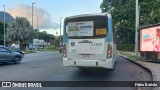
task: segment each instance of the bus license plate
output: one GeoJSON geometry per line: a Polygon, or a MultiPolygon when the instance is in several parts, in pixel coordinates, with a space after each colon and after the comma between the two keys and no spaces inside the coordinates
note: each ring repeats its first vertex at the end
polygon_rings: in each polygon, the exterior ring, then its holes
{"type": "Polygon", "coordinates": [[[81,54],[82,57],[90,57],[92,55],[88,54],[81,54]]]}

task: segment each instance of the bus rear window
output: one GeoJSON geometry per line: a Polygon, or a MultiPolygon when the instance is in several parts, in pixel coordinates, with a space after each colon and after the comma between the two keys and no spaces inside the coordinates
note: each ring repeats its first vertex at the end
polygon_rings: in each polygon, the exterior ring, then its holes
{"type": "Polygon", "coordinates": [[[108,22],[107,16],[94,16],[90,17],[83,17],[68,19],[65,21],[66,33],[69,39],[70,38],[74,38],[72,39],[78,38],[82,39],[83,38],[104,38],[107,34],[108,30],[107,26],[108,28],[107,20],[108,22]]]}

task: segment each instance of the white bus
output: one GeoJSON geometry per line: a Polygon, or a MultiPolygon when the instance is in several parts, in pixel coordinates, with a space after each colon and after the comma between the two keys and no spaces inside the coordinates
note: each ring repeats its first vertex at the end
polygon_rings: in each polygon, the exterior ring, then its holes
{"type": "Polygon", "coordinates": [[[63,48],[63,65],[66,66],[88,67],[100,67],[104,68],[113,69],[115,61],[116,48],[115,46],[114,31],[112,28],[112,18],[110,14],[108,13],[102,13],[100,14],[89,14],[79,15],[68,17],[66,17],[64,21],[63,48]]]}

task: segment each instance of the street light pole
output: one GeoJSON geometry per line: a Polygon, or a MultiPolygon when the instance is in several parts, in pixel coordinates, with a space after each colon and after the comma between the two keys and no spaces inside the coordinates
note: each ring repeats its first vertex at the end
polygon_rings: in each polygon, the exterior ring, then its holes
{"type": "Polygon", "coordinates": [[[136,0],[136,9],[135,16],[136,14],[136,18],[135,22],[136,20],[135,25],[135,55],[138,56],[138,34],[139,20],[139,13],[138,0],[136,0]]]}
{"type": "Polygon", "coordinates": [[[34,26],[33,25],[33,5],[37,3],[32,3],[32,30],[34,26]]]}
{"type": "Polygon", "coordinates": [[[37,17],[37,40],[38,38],[38,15],[36,15],[37,17]]]}
{"type": "Polygon", "coordinates": [[[4,7],[4,47],[5,45],[5,40],[6,42],[5,37],[5,5],[1,5],[4,7]]]}
{"type": "MultiPolygon", "coordinates": [[[[32,3],[32,31],[34,27],[33,24],[34,26],[33,21],[33,5],[37,3],[32,3]]],[[[33,45],[32,43],[32,47],[33,49],[33,45]]]]}
{"type": "Polygon", "coordinates": [[[37,17],[37,30],[38,28],[38,15],[36,15],[37,17]]]}
{"type": "Polygon", "coordinates": [[[61,47],[61,19],[64,17],[60,17],[60,49],[61,47]]]}

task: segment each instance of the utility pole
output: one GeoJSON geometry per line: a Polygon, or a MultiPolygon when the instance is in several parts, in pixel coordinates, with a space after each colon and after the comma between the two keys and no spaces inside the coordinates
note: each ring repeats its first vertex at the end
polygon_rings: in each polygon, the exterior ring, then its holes
{"type": "Polygon", "coordinates": [[[136,0],[136,9],[135,13],[136,17],[135,24],[135,55],[138,56],[138,35],[139,21],[139,9],[138,4],[139,6],[138,1],[139,0],[136,0]]]}
{"type": "MultiPolygon", "coordinates": [[[[32,3],[32,31],[34,27],[33,20],[33,5],[37,3],[32,3]]],[[[33,42],[32,44],[32,50],[33,48],[33,42]]]]}
{"type": "Polygon", "coordinates": [[[37,3],[32,3],[32,28],[32,30],[34,26],[33,25],[34,25],[33,22],[33,5],[37,3]]]}
{"type": "Polygon", "coordinates": [[[5,27],[5,5],[1,5],[4,7],[4,46],[6,46],[5,43],[6,43],[5,36],[6,36],[5,33],[6,35],[5,30],[6,32],[5,27]]]}
{"type": "Polygon", "coordinates": [[[61,19],[64,17],[60,17],[60,49],[61,47],[61,19]]]}
{"type": "MultiPolygon", "coordinates": [[[[37,17],[37,33],[38,31],[38,15],[36,15],[37,17]]],[[[38,32],[37,34],[37,40],[38,38],[38,32]]]]}

